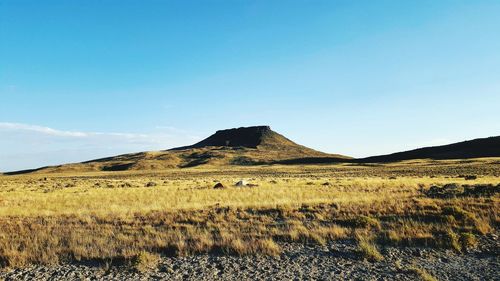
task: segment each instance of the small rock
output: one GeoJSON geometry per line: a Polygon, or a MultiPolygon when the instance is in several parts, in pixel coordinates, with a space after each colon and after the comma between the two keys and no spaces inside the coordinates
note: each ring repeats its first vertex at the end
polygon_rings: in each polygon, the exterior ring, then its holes
{"type": "Polygon", "coordinates": [[[244,180],[241,180],[239,181],[234,185],[239,186],[247,186],[248,183],[244,180]]]}
{"type": "Polygon", "coordinates": [[[226,187],[221,183],[219,182],[215,184],[213,188],[216,189],[222,189],[226,187]]]}
{"type": "Polygon", "coordinates": [[[146,187],[153,187],[157,185],[156,183],[151,181],[152,182],[148,182],[145,186],[146,187]]]}
{"type": "Polygon", "coordinates": [[[443,257],[439,260],[444,263],[448,263],[449,261],[449,259],[445,257],[443,257]]]}
{"type": "Polygon", "coordinates": [[[123,183],[119,186],[123,188],[128,188],[132,187],[132,184],[131,184],[127,182],[123,183]]]}

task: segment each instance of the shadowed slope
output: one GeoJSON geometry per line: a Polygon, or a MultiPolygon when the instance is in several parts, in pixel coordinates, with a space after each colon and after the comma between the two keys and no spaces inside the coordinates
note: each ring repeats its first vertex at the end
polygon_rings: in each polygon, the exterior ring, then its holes
{"type": "Polygon", "coordinates": [[[495,137],[483,138],[440,146],[422,148],[401,152],[385,155],[375,156],[364,158],[354,159],[350,159],[335,157],[304,157],[291,159],[277,160],[272,164],[285,164],[289,165],[304,164],[328,164],[345,162],[356,163],[394,162],[398,161],[420,159],[432,159],[436,160],[459,159],[494,157],[500,157],[500,136],[495,137]]]}
{"type": "Polygon", "coordinates": [[[421,148],[408,151],[378,156],[374,156],[356,160],[356,162],[387,162],[416,159],[426,159],[428,158],[437,160],[454,159],[479,158],[484,157],[500,157],[500,136],[495,137],[483,138],[473,140],[455,143],[447,145],[421,148]]]}

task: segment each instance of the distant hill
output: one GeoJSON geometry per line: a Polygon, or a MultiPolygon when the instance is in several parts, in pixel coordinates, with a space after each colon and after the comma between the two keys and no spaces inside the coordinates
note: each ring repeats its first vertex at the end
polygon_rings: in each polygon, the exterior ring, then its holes
{"type": "Polygon", "coordinates": [[[10,175],[37,172],[49,173],[54,172],[79,172],[102,171],[149,170],[155,170],[193,167],[203,165],[211,166],[240,165],[271,164],[275,162],[308,157],[325,157],[342,160],[351,158],[343,155],[329,154],[317,151],[298,144],[275,132],[268,126],[254,126],[222,130],[195,144],[168,150],[136,153],[98,159],[79,163],[45,167],[37,169],[6,173],[10,175]]]}
{"type": "Polygon", "coordinates": [[[364,158],[352,159],[348,159],[336,157],[305,157],[292,159],[276,160],[272,164],[286,164],[290,165],[303,164],[327,164],[347,162],[350,163],[379,163],[418,159],[432,159],[436,160],[457,159],[477,158],[488,157],[500,157],[500,136],[495,137],[483,138],[446,145],[421,148],[408,151],[395,153],[386,155],[375,156],[364,158]]]}
{"type": "Polygon", "coordinates": [[[500,136],[477,139],[446,145],[422,148],[385,155],[357,159],[337,154],[329,154],[317,151],[298,144],[275,132],[268,126],[255,126],[221,130],[196,144],[162,151],[155,151],[127,154],[88,161],[80,163],[70,164],[6,173],[6,175],[12,175],[38,172],[45,173],[52,173],[106,171],[145,170],[155,170],[196,167],[202,165],[217,167],[231,165],[294,164],[364,163],[378,163],[417,159],[433,159],[437,160],[491,157],[500,157],[500,136]]]}
{"type": "Polygon", "coordinates": [[[460,142],[447,145],[428,147],[390,154],[378,156],[374,156],[355,160],[357,162],[362,162],[366,163],[375,162],[389,162],[416,159],[433,159],[437,160],[454,159],[479,158],[484,157],[500,157],[500,136],[495,137],[483,138],[460,142]]]}

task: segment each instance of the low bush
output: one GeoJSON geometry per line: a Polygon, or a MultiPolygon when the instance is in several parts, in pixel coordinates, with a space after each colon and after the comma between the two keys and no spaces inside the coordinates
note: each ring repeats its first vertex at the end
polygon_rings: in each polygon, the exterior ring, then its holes
{"type": "Polygon", "coordinates": [[[140,253],[135,256],[132,260],[132,267],[137,271],[143,273],[148,271],[153,270],[157,267],[160,260],[160,258],[158,254],[150,253],[145,251],[141,251],[140,253]]]}
{"type": "Polygon", "coordinates": [[[471,233],[461,233],[460,236],[460,241],[462,249],[466,251],[472,249],[476,247],[478,243],[477,239],[475,235],[471,233]]]}

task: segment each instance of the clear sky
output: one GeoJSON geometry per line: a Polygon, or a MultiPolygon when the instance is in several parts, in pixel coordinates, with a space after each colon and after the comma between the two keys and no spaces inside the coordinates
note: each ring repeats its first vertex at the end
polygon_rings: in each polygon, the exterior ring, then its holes
{"type": "Polygon", "coordinates": [[[268,125],[296,142],[322,151],[359,157],[500,134],[500,1],[420,0],[314,1],[230,0],[180,1],[126,0],[44,1],[0,0],[0,171],[87,160],[119,153],[164,149],[195,142],[220,129],[251,125],[268,125]]]}

